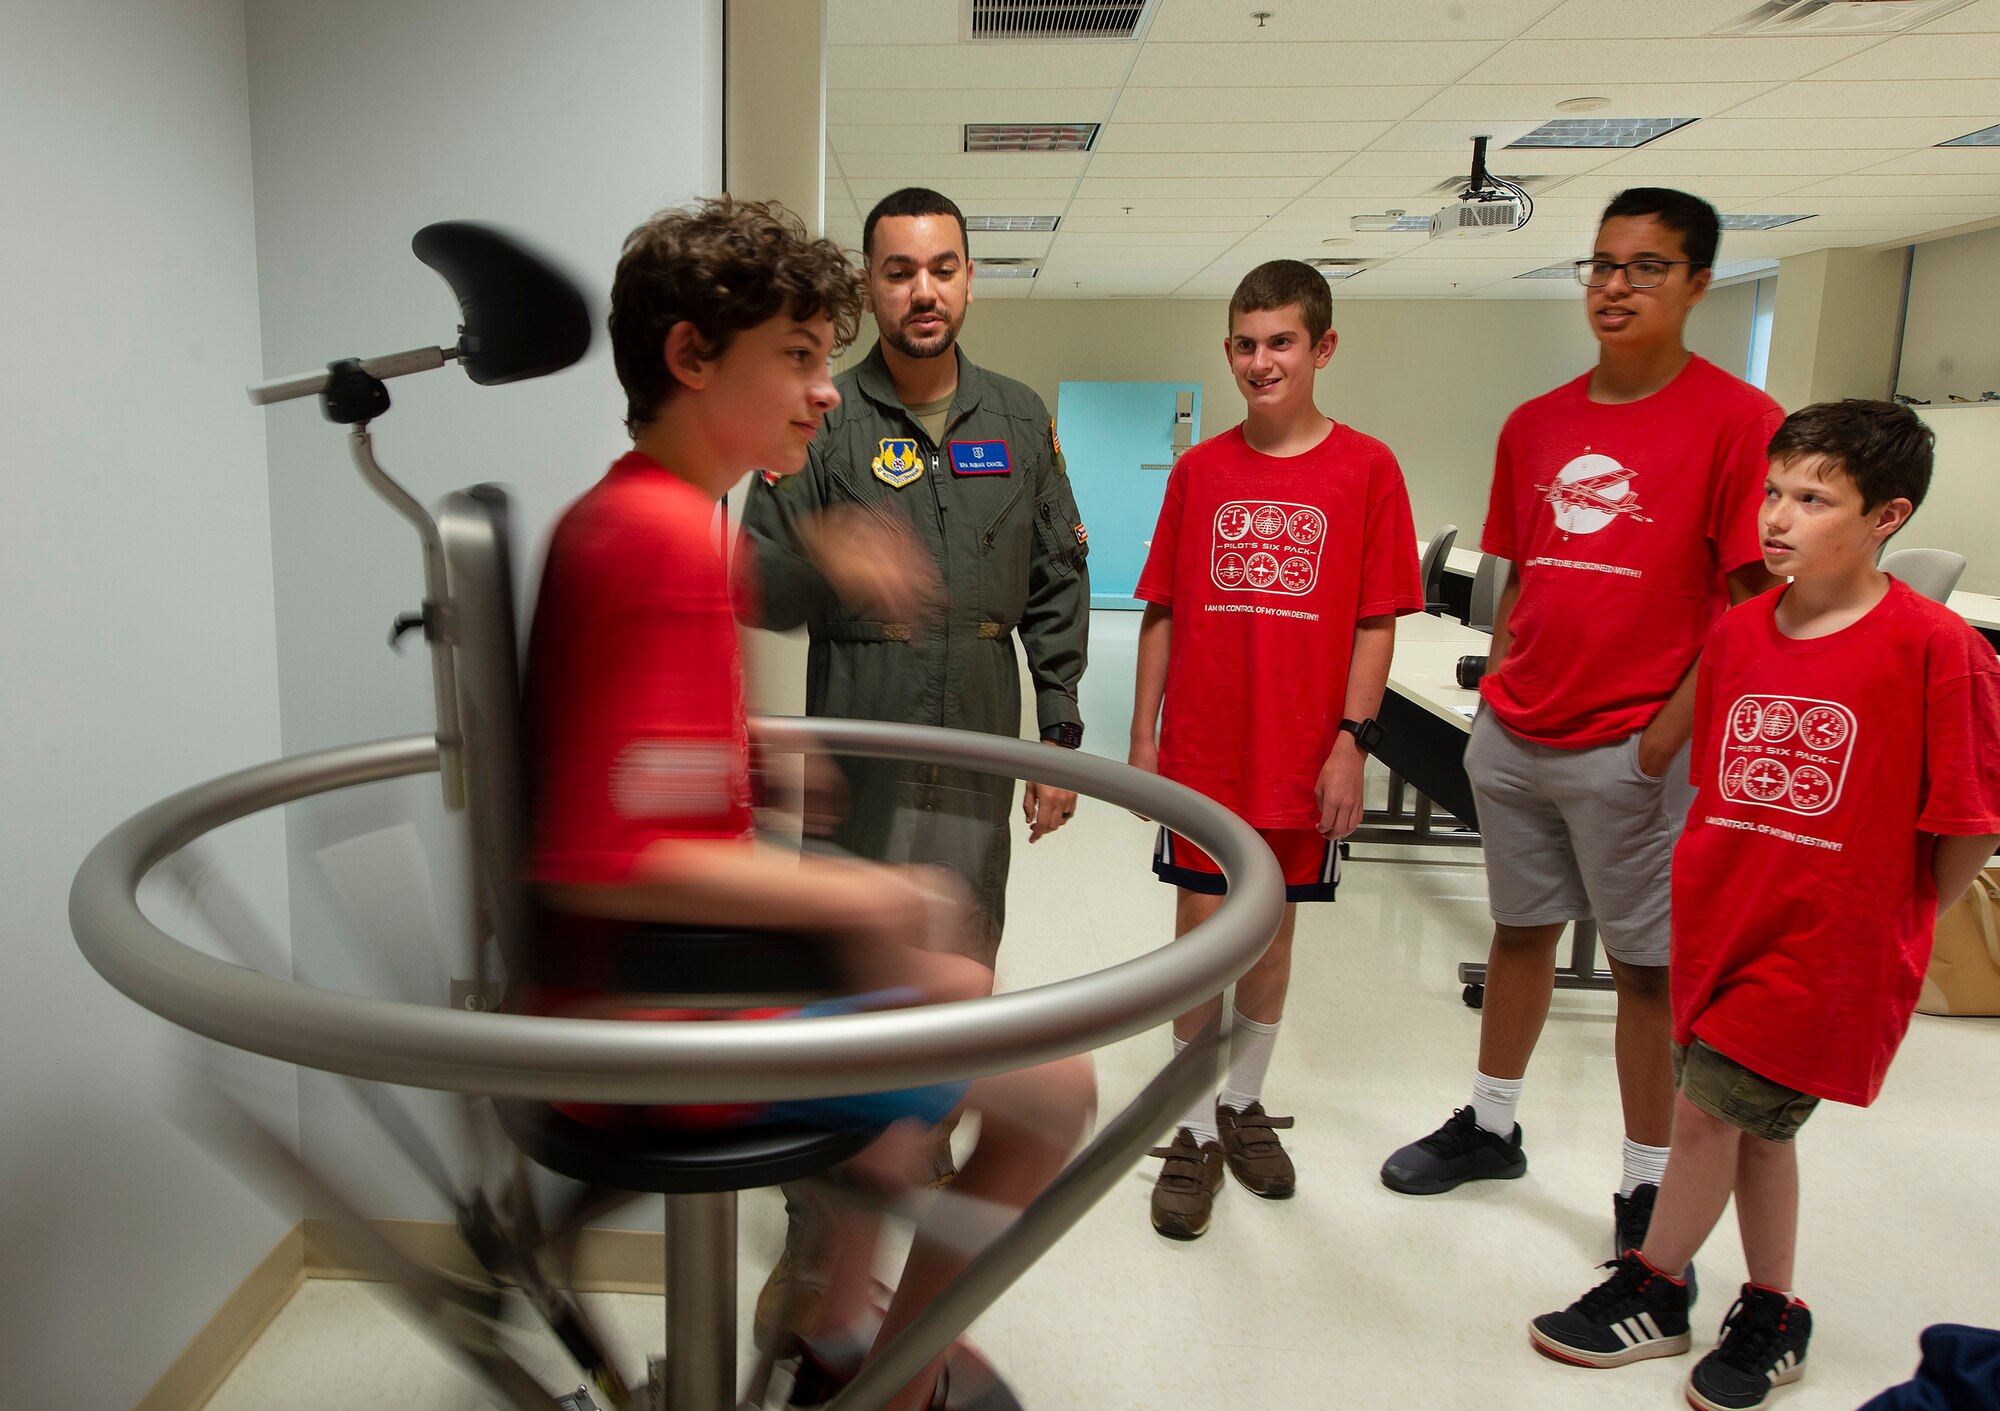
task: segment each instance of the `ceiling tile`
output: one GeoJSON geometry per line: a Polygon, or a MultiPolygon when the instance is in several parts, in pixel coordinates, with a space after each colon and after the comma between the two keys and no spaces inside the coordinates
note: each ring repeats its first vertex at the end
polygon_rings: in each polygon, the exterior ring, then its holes
{"type": "Polygon", "coordinates": [[[1240,123],[1253,116],[1296,113],[1304,122],[1391,121],[1403,118],[1437,92],[1438,84],[1335,87],[1317,82],[1297,87],[1229,86],[1220,71],[1207,73],[1198,85],[1126,86],[1111,117],[1115,124],[1137,123],[1202,124],[1240,123]]]}
{"type": "Polygon", "coordinates": [[[828,145],[844,155],[894,154],[909,155],[940,155],[963,154],[962,124],[924,123],[918,124],[876,123],[828,125],[828,145]]]}
{"type": "MultiPolygon", "coordinates": [[[[1387,175],[1404,176],[1429,176],[1433,182],[1452,176],[1469,175],[1471,146],[1468,142],[1464,147],[1426,151],[1391,151],[1365,150],[1352,157],[1332,175],[1349,177],[1387,175]]],[[[1509,152],[1489,152],[1489,169],[1508,176],[1547,175],[1584,172],[1600,168],[1619,154],[1602,150],[1523,149],[1509,152]]]]}
{"type": "Polygon", "coordinates": [[[959,5],[910,5],[904,0],[826,0],[825,18],[826,32],[830,44],[953,44],[960,39],[959,5]]]}
{"type": "Polygon", "coordinates": [[[1226,220],[1241,220],[1253,224],[1268,218],[1273,202],[1250,199],[1190,196],[1151,198],[1079,198],[1071,203],[1070,217],[1121,217],[1138,227],[1173,228],[1171,223],[1185,217],[1208,217],[1226,220]]]}
{"type": "MultiPolygon", "coordinates": [[[[1035,180],[959,179],[951,182],[946,194],[970,214],[1056,214],[1075,188],[1075,181],[1063,179],[1035,180]]],[[[901,177],[871,177],[850,179],[849,185],[858,203],[871,204],[894,191],[915,183],[901,177]]]]}
{"type": "Polygon", "coordinates": [[[1115,119],[1103,128],[1094,149],[1101,156],[1113,154],[1154,155],[1196,151],[1250,154],[1349,152],[1360,150],[1389,129],[1389,122],[1227,123],[1135,123],[1115,119]]]}
{"type": "Polygon", "coordinates": [[[1759,39],[1733,38],[1650,39],[1641,50],[1625,39],[1519,40],[1465,75],[1461,81],[1476,84],[1579,84],[1578,93],[1595,92],[1590,83],[1609,81],[1640,63],[1651,72],[1697,76],[1704,81],[1776,81],[1802,77],[1846,56],[1859,54],[1875,41],[1849,38],[1759,39]]]}
{"type": "Polygon", "coordinates": [[[1964,116],[1971,119],[1961,131],[1970,131],[2000,115],[2000,77],[1940,83],[1914,81],[1809,79],[1781,86],[1731,109],[1730,118],[1848,119],[1890,117],[1964,116]]]}
{"type": "Polygon", "coordinates": [[[979,122],[1053,122],[1098,121],[1110,109],[1115,88],[1053,88],[992,87],[959,89],[915,95],[892,88],[830,90],[825,97],[829,125],[890,124],[919,116],[925,124],[979,122]]]}
{"type": "Polygon", "coordinates": [[[1801,200],[1809,200],[1816,196],[1970,196],[2000,193],[2000,169],[1991,172],[1950,175],[1932,174],[1850,173],[1831,180],[1796,189],[1790,195],[1801,200]]]}
{"type": "Polygon", "coordinates": [[[1734,23],[1758,7],[1760,0],[1566,0],[1526,33],[1529,39],[1620,39],[1625,40],[1707,36],[1721,26],[1734,23]]]}
{"type": "Polygon", "coordinates": [[[1098,177],[1094,165],[1076,192],[1080,199],[1153,203],[1164,200],[1215,199],[1266,203],[1266,213],[1272,213],[1315,183],[1312,176],[1276,177],[1190,177],[1164,178],[1098,177]]]}
{"type": "Polygon", "coordinates": [[[1968,173],[1987,173],[2000,171],[2000,148],[1961,147],[1957,148],[1934,148],[1899,154],[1880,153],[1881,160],[1863,165],[1854,170],[1872,173],[1959,174],[1968,173]]]}
{"type": "Polygon", "coordinates": [[[1717,150],[1666,145],[1669,139],[1665,139],[1618,158],[1598,171],[1597,175],[1647,177],[1645,184],[1660,184],[1650,178],[1664,174],[1713,173],[1720,175],[1797,175],[1802,178],[1836,173],[1876,164],[1898,154],[1895,148],[1757,149],[1717,150]]]}
{"type": "Polygon", "coordinates": [[[1958,223],[1982,216],[2000,214],[2000,193],[1983,195],[1959,196],[1836,196],[1822,195],[1812,200],[1820,215],[1882,216],[1891,220],[1936,216],[1940,225],[1958,223]]]}
{"type": "MultiPolygon", "coordinates": [[[[1542,120],[1536,118],[1499,122],[1486,118],[1451,120],[1407,120],[1396,125],[1370,146],[1373,151],[1428,151],[1462,149],[1468,152],[1473,138],[1481,135],[1489,137],[1489,155],[1497,163],[1502,149],[1515,140],[1538,127],[1542,120]]],[[[1527,160],[1543,151],[1561,149],[1536,149],[1533,153],[1509,154],[1508,160],[1527,160]]]]}
{"type": "Polygon", "coordinates": [[[1967,131],[1965,117],[1932,117],[1910,118],[1747,119],[1730,117],[1710,119],[1667,135],[1649,145],[1668,151],[1692,148],[1711,150],[1820,150],[1842,152],[1856,148],[1929,146],[1967,131]]]}
{"type": "Polygon", "coordinates": [[[1249,9],[1215,4],[1215,0],[1159,0],[1157,13],[1145,36],[1148,44],[1164,42],[1195,42],[1210,44],[1255,38],[1252,42],[1287,44],[1311,41],[1484,40],[1512,39],[1548,11],[1551,0],[1401,0],[1393,5],[1312,5],[1272,6],[1274,13],[1259,31],[1249,9]]]}
{"type": "Polygon", "coordinates": [[[1770,199],[1798,188],[1808,178],[1787,174],[1697,174],[1693,172],[1647,174],[1642,178],[1630,172],[1602,171],[1570,179],[1558,189],[1562,198],[1569,200],[1589,200],[1606,203],[1619,192],[1634,185],[1659,186],[1690,192],[1713,204],[1770,199]]]}
{"type": "Polygon", "coordinates": [[[834,43],[828,49],[826,71],[828,92],[847,89],[890,90],[903,94],[916,113],[925,111],[931,94],[968,86],[999,87],[1009,78],[1038,87],[1103,87],[1122,83],[1134,56],[1130,44],[956,44],[886,47],[834,43]]]}
{"type": "Polygon", "coordinates": [[[944,156],[842,153],[838,160],[849,181],[859,182],[871,178],[892,178],[897,185],[926,185],[942,187],[944,183],[962,180],[1057,180],[1074,182],[1091,162],[1089,153],[1042,153],[957,153],[944,156]]]}
{"type": "Polygon", "coordinates": [[[974,258],[1038,258],[1046,255],[1055,237],[1048,233],[1018,232],[993,232],[975,231],[970,234],[970,249],[974,258]]]}
{"type": "Polygon", "coordinates": [[[1222,253],[1221,249],[1199,246],[1127,245],[1113,246],[1073,244],[1066,241],[1058,241],[1046,260],[1046,267],[1052,269],[1194,269],[1206,266],[1222,253]]]}
{"type": "Polygon", "coordinates": [[[1456,84],[1442,91],[1409,116],[1416,120],[1542,121],[1558,115],[1555,104],[1579,96],[1605,97],[1612,101],[1598,113],[1611,117],[1683,116],[1704,117],[1730,108],[1771,88],[1771,82],[1711,83],[1620,83],[1596,82],[1581,90],[1577,84],[1456,84]]]}
{"type": "MultiPolygon", "coordinates": [[[[1243,234],[1262,222],[1256,214],[1187,213],[1178,208],[1185,203],[1176,203],[1173,208],[1150,214],[1138,225],[1154,233],[1199,232],[1223,234],[1243,234]]],[[[1115,203],[1100,203],[1107,209],[1075,210],[1063,219],[1062,231],[1072,233],[1120,233],[1134,229],[1135,223],[1132,218],[1121,213],[1115,203]]]]}
{"type": "Polygon", "coordinates": [[[1324,152],[1299,151],[1175,152],[1093,152],[1088,166],[1092,180],[1115,177],[1164,178],[1215,173],[1242,177],[1317,178],[1338,166],[1354,153],[1351,149],[1324,152]]]}
{"type": "Polygon", "coordinates": [[[1449,84],[1500,48],[1499,41],[1438,41],[1397,43],[1345,42],[1162,44],[1143,45],[1129,82],[1141,88],[1216,85],[1218,78],[1242,88],[1359,84],[1449,84]]]}
{"type": "Polygon", "coordinates": [[[1895,36],[1862,55],[1831,64],[1815,76],[1822,79],[1907,80],[1935,82],[1958,79],[1987,79],[2000,77],[2000,34],[1926,34],[1895,36]]]}
{"type": "Polygon", "coordinates": [[[1233,236],[1212,231],[1173,231],[1154,229],[1119,231],[1074,231],[1066,220],[1057,233],[1057,239],[1067,248],[1071,246],[1103,248],[1150,245],[1173,245],[1204,248],[1213,252],[1227,247],[1234,240],[1233,236]]]}
{"type": "Polygon", "coordinates": [[[1951,13],[1923,27],[1924,34],[1986,32],[2000,32],[2000,0],[1975,0],[1972,4],[1951,13]]]}

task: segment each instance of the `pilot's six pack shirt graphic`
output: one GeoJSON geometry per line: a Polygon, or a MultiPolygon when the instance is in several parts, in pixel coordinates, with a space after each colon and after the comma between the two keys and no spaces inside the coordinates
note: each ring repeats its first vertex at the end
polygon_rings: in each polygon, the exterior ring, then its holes
{"type": "Polygon", "coordinates": [[[1160,772],[1229,807],[1255,827],[1312,828],[1319,821],[1312,788],[1332,746],[1346,692],[1357,619],[1421,609],[1413,523],[1401,472],[1385,444],[1337,423],[1317,446],[1296,456],[1274,458],[1249,447],[1239,426],[1182,454],[1171,473],[1136,597],[1172,612],[1159,754],[1160,772]]]}
{"type": "Polygon", "coordinates": [[[1310,505],[1276,501],[1237,499],[1222,503],[1214,516],[1210,575],[1216,588],[1300,596],[1309,595],[1318,582],[1320,558],[1326,535],[1326,516],[1310,505]]]}
{"type": "Polygon", "coordinates": [[[1826,1099],[1870,1102],[1907,1025],[1928,958],[1936,904],[1930,834],[2000,832],[2000,667],[1991,648],[1956,614],[1892,580],[1887,596],[1855,624],[1818,638],[1788,638],[1774,615],[1787,590],[1774,589],[1725,614],[1706,645],[1699,678],[1692,759],[1697,795],[1673,861],[1673,993],[1678,1041],[1696,1036],[1765,1077],[1826,1099]]]}

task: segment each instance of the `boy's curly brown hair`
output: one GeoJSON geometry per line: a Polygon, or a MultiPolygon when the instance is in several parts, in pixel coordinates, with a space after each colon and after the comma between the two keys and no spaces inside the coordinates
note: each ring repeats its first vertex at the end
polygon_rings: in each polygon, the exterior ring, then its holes
{"type": "Polygon", "coordinates": [[[627,396],[626,428],[634,434],[653,419],[678,386],[664,359],[667,332],[678,322],[690,322],[707,356],[721,356],[735,335],[784,312],[799,320],[825,315],[833,321],[837,347],[851,343],[859,329],[863,278],[833,241],[809,239],[801,220],[779,204],[736,200],[726,196],[658,213],[627,236],[613,283],[608,325],[617,373],[627,396]]]}

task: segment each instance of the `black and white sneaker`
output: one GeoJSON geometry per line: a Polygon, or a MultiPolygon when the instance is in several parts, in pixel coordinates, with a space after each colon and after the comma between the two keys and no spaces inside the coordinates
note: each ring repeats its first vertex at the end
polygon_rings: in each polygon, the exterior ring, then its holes
{"type": "Polygon", "coordinates": [[[1613,1270],[1611,1277],[1561,1312],[1544,1314],[1531,1321],[1529,1332],[1535,1349],[1556,1360],[1589,1367],[1609,1368],[1640,1360],[1682,1354],[1690,1347],[1687,1292],[1684,1284],[1654,1269],[1635,1251],[1605,1266],[1613,1270]]]}
{"type": "MultiPolygon", "coordinates": [[[[1643,1247],[1648,1231],[1659,1189],[1657,1183],[1645,1182],[1637,1185],[1630,1196],[1614,1194],[1614,1260],[1643,1247]]],[[[1690,1309],[1698,1299],[1698,1286],[1694,1265],[1691,1261],[1682,1276],[1688,1288],[1688,1302],[1690,1309]]]]}
{"type": "Polygon", "coordinates": [[[1396,1151],[1383,1165],[1379,1174],[1384,1185],[1403,1194],[1422,1195],[1443,1193],[1471,1180],[1520,1178],[1527,1170],[1521,1126],[1517,1123],[1509,1137],[1503,1138],[1479,1127],[1471,1105],[1455,1111],[1450,1119],[1433,1133],[1396,1151]]]}
{"type": "Polygon", "coordinates": [[[1723,1324],[1719,1344],[1695,1366],[1685,1389],[1689,1404],[1704,1411],[1741,1411],[1762,1406],[1772,1389],[1802,1379],[1811,1331],[1811,1312],[1801,1301],[1787,1300],[1781,1292],[1746,1283],[1723,1324]]]}

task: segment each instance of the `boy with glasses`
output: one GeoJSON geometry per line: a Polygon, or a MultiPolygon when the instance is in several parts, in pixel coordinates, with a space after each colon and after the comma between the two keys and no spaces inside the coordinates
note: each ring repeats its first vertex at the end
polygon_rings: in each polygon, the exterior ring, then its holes
{"type": "Polygon", "coordinates": [[[1604,211],[1591,256],[1576,266],[1600,357],[1593,371],[1516,409],[1502,430],[1482,548],[1514,564],[1497,605],[1489,664],[1465,765],[1477,802],[1494,924],[1472,1101],[1432,1134],[1393,1153],[1380,1171],[1384,1184],[1405,1194],[1436,1195],[1471,1180],[1520,1178],[1528,1166],[1516,1112],[1528,1063],[1549,1009],[1557,944],[1565,923],[1595,919],[1617,990],[1616,1055],[1624,1119],[1623,1180],[1614,1200],[1615,1254],[1642,1241],[1666,1161],[1673,1109],[1668,971],[1670,859],[1690,800],[1683,752],[1691,730],[1697,655],[1721,612],[1773,584],[1759,553],[1756,522],[1766,446],[1782,415],[1773,399],[1687,351],[1685,319],[1710,285],[1720,226],[1710,205],[1681,191],[1637,187],[1618,194],[1604,211]]]}

